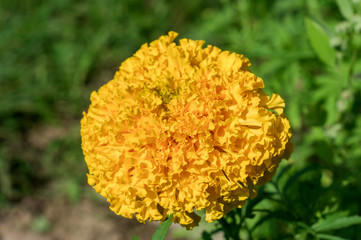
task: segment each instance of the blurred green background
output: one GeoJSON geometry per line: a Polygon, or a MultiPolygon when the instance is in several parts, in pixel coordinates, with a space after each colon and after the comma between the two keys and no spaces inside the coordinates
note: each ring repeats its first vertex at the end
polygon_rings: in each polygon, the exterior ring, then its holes
{"type": "MultiPolygon", "coordinates": [[[[9,216],[13,210],[30,202],[41,202],[40,206],[28,205],[32,216],[22,231],[31,231],[44,236],[55,236],[52,219],[42,206],[61,201],[68,207],[83,205],[84,199],[89,199],[96,206],[100,204],[105,212],[107,206],[97,197],[86,183],[87,168],[82,155],[79,122],[90,103],[89,94],[111,79],[122,61],[131,56],[143,43],[152,41],[171,30],[178,32],[180,37],[203,40],[222,49],[243,54],[251,60],[253,72],[264,79],[267,93],[279,93],[285,100],[287,114],[291,122],[295,150],[290,160],[283,162],[275,179],[260,190],[266,200],[256,199],[266,211],[252,211],[253,216],[248,216],[248,225],[253,226],[252,233],[239,233],[247,239],[361,239],[360,215],[361,210],[361,62],[359,58],[361,45],[361,4],[359,0],[325,1],[309,0],[240,0],[236,1],[188,0],[179,1],[151,0],[111,0],[95,1],[55,0],[51,1],[35,0],[16,1],[1,0],[0,7],[0,217],[9,216]]],[[[191,233],[178,233],[183,238],[191,238],[191,233]]],[[[8,236],[0,226],[0,236],[8,236]]],[[[4,225],[6,220],[0,220],[4,225]]]]}

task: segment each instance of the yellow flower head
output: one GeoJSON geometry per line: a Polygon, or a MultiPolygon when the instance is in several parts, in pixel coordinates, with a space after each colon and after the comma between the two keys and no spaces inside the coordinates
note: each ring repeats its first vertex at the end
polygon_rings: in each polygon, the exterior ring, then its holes
{"type": "Polygon", "coordinates": [[[178,45],[173,42],[178,33],[170,32],[149,44],[145,44],[134,55],[123,62],[113,79],[91,95],[91,105],[81,121],[82,147],[89,170],[88,181],[93,188],[108,200],[111,211],[128,218],[136,217],[140,222],[158,220],[164,220],[168,215],[173,214],[173,221],[189,228],[196,226],[201,218],[193,212],[205,208],[206,220],[210,222],[217,220],[235,207],[241,208],[248,198],[256,196],[255,185],[260,185],[271,179],[281,159],[288,157],[292,150],[290,124],[283,112],[285,105],[281,97],[274,93],[271,98],[262,91],[264,81],[249,71],[250,61],[242,55],[221,50],[213,46],[202,47],[205,41],[180,40],[178,45]]]}

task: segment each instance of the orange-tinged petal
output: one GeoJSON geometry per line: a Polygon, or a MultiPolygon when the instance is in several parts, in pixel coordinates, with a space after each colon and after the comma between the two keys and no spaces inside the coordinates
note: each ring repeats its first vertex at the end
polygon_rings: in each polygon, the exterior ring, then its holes
{"type": "Polygon", "coordinates": [[[263,91],[264,81],[249,71],[250,61],[242,55],[221,50],[213,45],[203,48],[204,42],[185,39],[180,40],[178,45],[173,42],[178,34],[170,31],[169,34],[141,47],[134,55],[123,62],[112,80],[91,95],[91,105],[81,121],[82,148],[89,171],[88,182],[98,193],[108,199],[111,211],[128,218],[136,217],[140,222],[162,220],[172,213],[174,221],[189,229],[195,227],[201,219],[193,211],[205,209],[207,221],[211,222],[221,218],[235,207],[243,207],[247,199],[256,196],[255,185],[263,184],[271,179],[282,158],[288,158],[292,151],[290,124],[283,112],[285,105],[281,97],[275,93],[271,98],[263,91]]]}

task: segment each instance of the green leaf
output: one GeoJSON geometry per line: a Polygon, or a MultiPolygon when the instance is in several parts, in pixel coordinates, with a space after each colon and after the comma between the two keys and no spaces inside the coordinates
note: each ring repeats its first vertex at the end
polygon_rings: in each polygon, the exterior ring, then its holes
{"type": "Polygon", "coordinates": [[[330,66],[334,67],[335,66],[336,54],[335,50],[331,47],[330,42],[330,38],[326,32],[319,24],[312,20],[306,17],[305,21],[307,33],[310,40],[311,44],[319,58],[325,63],[330,66]]]}
{"type": "Polygon", "coordinates": [[[295,182],[304,174],[309,172],[310,171],[315,170],[315,168],[314,167],[310,165],[298,171],[289,178],[284,185],[282,189],[282,192],[285,193],[292,185],[295,182]]]}
{"type": "Polygon", "coordinates": [[[169,216],[168,217],[165,221],[163,221],[155,232],[152,237],[152,240],[161,240],[165,239],[167,233],[171,224],[172,224],[172,220],[173,214],[169,216]]]}
{"type": "Polygon", "coordinates": [[[133,240],[139,240],[139,237],[135,235],[134,235],[132,239],[133,240]]]}
{"type": "Polygon", "coordinates": [[[347,19],[351,19],[353,12],[352,6],[349,0],[337,0],[337,4],[343,17],[347,19]]]}
{"type": "Polygon", "coordinates": [[[331,97],[338,97],[340,93],[340,89],[342,88],[342,85],[340,81],[336,78],[329,75],[323,75],[315,78],[314,80],[317,86],[317,88],[313,91],[312,98],[313,102],[317,102],[321,100],[325,100],[331,97]]]}
{"type": "Polygon", "coordinates": [[[337,98],[334,96],[330,96],[330,97],[326,99],[325,103],[325,107],[327,114],[326,122],[325,124],[329,126],[336,122],[338,117],[339,112],[335,109],[337,109],[337,98]]]}
{"type": "Polygon", "coordinates": [[[346,217],[342,217],[337,219],[323,219],[319,221],[311,227],[317,232],[322,232],[339,229],[349,227],[353,225],[361,224],[361,216],[350,216],[346,217]]]}
{"type": "Polygon", "coordinates": [[[347,239],[331,235],[325,234],[317,234],[318,239],[333,240],[347,240],[347,239]]]}

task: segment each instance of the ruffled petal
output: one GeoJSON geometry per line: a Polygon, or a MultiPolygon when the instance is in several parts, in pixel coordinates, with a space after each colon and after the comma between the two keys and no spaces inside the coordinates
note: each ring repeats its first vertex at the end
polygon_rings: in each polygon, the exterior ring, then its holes
{"type": "Polygon", "coordinates": [[[263,91],[264,81],[249,71],[250,61],[242,55],[221,51],[218,47],[208,46],[203,49],[204,41],[180,40],[178,45],[172,41],[178,36],[174,31],[149,44],[144,44],[134,55],[123,62],[112,80],[91,95],[91,105],[81,121],[82,148],[89,171],[88,182],[94,189],[108,200],[111,211],[128,218],[136,217],[140,222],[159,220],[163,221],[169,215],[173,214],[173,221],[190,229],[197,225],[200,219],[193,211],[205,209],[207,221],[211,222],[221,218],[235,207],[240,208],[245,204],[246,200],[256,195],[255,185],[263,184],[272,178],[282,158],[288,158],[292,150],[290,124],[283,112],[285,105],[283,99],[275,93],[271,98],[263,91]]]}

